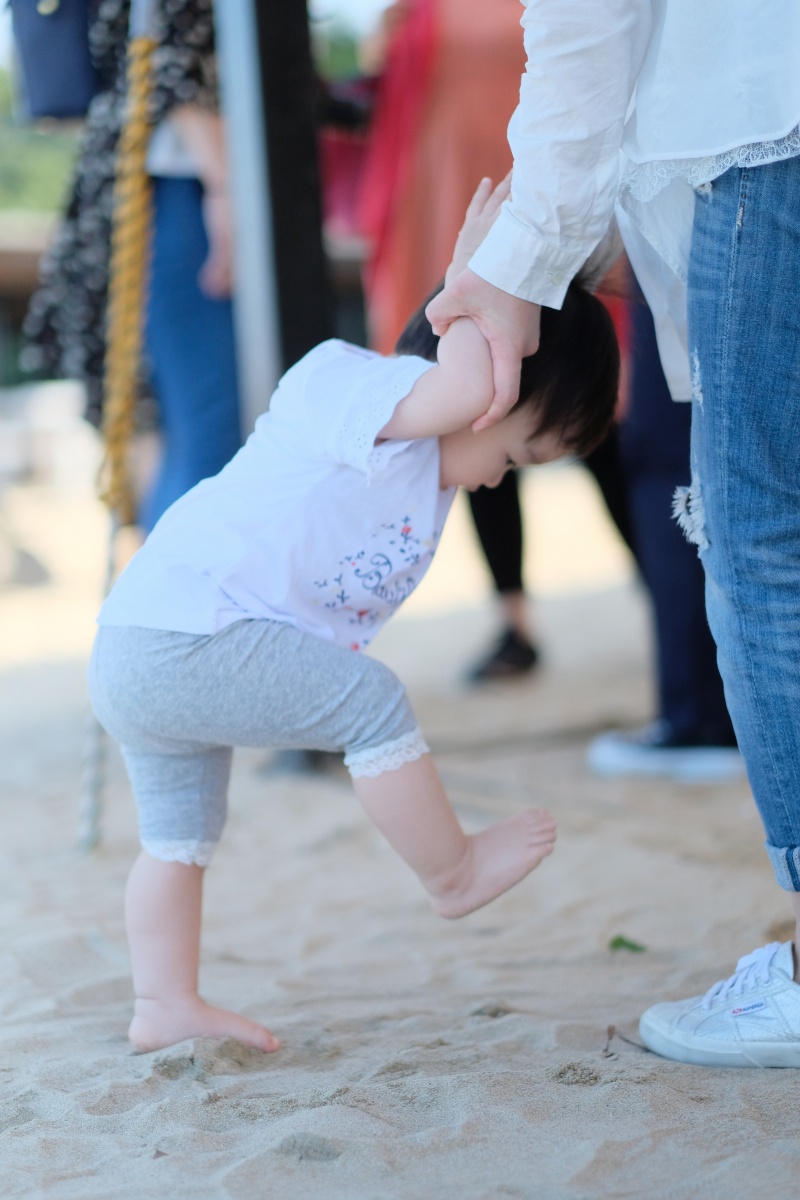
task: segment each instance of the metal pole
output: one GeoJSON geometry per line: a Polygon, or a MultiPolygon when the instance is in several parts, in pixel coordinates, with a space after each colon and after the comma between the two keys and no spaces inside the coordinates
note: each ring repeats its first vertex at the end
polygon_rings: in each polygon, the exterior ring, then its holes
{"type": "Polygon", "coordinates": [[[306,0],[218,0],[215,10],[224,115],[226,119],[236,230],[236,317],[244,425],[247,431],[266,406],[281,373],[321,340],[331,336],[333,326],[331,297],[322,239],[316,136],[316,84],[311,59],[306,0]]]}
{"type": "Polygon", "coordinates": [[[274,238],[274,260],[284,370],[293,364],[315,345],[333,335],[333,307],[322,237],[322,213],[317,143],[318,86],[312,62],[306,0],[253,0],[257,30],[262,89],[262,101],[269,161],[269,177],[274,238]]]}
{"type": "Polygon", "coordinates": [[[256,419],[266,408],[282,371],[273,250],[273,236],[268,163],[261,97],[261,81],[253,0],[221,0],[214,6],[222,108],[226,125],[235,232],[235,296],[234,307],[243,432],[249,433],[256,419]]]}
{"type": "MultiPolygon", "coordinates": [[[[102,831],[101,827],[106,776],[108,743],[106,733],[90,708],[85,723],[82,762],[82,781],[78,821],[77,848],[86,854],[100,845],[102,831]]],[[[119,523],[112,513],[109,523],[105,582],[103,592],[104,599],[108,594],[114,579],[119,523]]]]}

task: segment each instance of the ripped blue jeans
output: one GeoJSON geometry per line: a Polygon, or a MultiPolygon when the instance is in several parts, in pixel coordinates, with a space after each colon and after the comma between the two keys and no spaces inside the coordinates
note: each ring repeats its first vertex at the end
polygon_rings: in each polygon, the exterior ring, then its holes
{"type": "Polygon", "coordinates": [[[689,343],[693,375],[692,486],[683,523],[689,526],[705,567],[707,608],[729,709],[767,835],[767,850],[781,887],[800,892],[800,157],[753,168],[732,168],[697,195],[689,277],[689,343]]]}

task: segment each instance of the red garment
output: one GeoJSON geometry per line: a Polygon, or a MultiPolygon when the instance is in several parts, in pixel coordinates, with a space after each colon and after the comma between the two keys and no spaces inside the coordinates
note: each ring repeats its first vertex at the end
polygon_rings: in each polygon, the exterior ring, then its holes
{"type": "Polygon", "coordinates": [[[390,44],[386,63],[377,95],[368,150],[363,170],[359,221],[361,230],[373,247],[366,274],[367,290],[381,262],[391,220],[399,196],[408,185],[412,162],[435,56],[436,42],[436,25],[433,0],[416,0],[390,44]]]}
{"type": "Polygon", "coordinates": [[[364,215],[375,246],[365,279],[371,345],[383,353],[390,353],[403,325],[445,273],[469,201],[483,175],[499,181],[512,165],[505,129],[518,101],[520,77],[525,63],[519,0],[417,0],[411,12],[412,27],[402,24],[394,35],[373,131],[372,167],[364,187],[364,215]]]}

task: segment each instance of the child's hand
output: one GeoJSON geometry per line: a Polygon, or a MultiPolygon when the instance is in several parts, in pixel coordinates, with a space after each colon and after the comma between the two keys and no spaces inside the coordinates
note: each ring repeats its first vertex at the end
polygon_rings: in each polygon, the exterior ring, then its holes
{"type": "Polygon", "coordinates": [[[444,279],[448,282],[467,267],[469,261],[484,239],[496,219],[502,205],[510,193],[511,181],[511,172],[492,191],[492,181],[488,178],[482,179],[467,209],[464,222],[457,238],[452,260],[444,279]]]}

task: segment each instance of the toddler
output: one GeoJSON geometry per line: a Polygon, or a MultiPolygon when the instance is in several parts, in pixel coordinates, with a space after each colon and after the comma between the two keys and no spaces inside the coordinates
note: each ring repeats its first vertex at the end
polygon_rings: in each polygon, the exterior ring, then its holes
{"type": "MultiPolygon", "coordinates": [[[[470,319],[458,320],[438,344],[420,309],[389,358],[337,341],[324,342],[288,371],[246,445],[218,475],[199,484],[169,509],[118,580],[100,613],[90,669],[90,691],[97,717],[121,745],[137,804],[143,849],[128,879],[126,910],[136,1007],[128,1035],[135,1049],[148,1051],[194,1036],[232,1037],[268,1052],[278,1048],[278,1040],[256,1021],[206,1004],[198,993],[202,877],[223,829],[233,745],[343,750],[357,797],[377,828],[417,875],[438,915],[455,919],[486,904],[521,880],[554,848],[555,826],[549,812],[526,810],[468,837],[454,816],[402,686],[388,668],[359,652],[416,586],[432,560],[457,486],[496,485],[508,469],[590,449],[612,421],[619,361],[612,326],[600,302],[573,283],[562,311],[543,310],[541,349],[523,364],[520,402],[504,420],[476,434],[471,427],[491,403],[493,384],[489,346],[470,319]]],[[[487,231],[508,189],[483,181],[470,207],[449,272],[459,272],[487,231]]]]}

